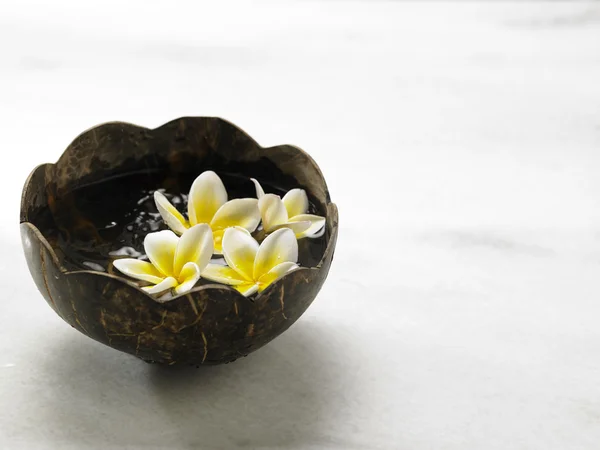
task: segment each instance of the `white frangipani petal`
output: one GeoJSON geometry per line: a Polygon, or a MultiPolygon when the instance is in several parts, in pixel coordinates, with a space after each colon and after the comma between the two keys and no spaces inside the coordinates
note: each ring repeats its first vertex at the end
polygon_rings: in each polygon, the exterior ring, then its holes
{"type": "Polygon", "coordinates": [[[175,294],[181,294],[186,292],[192,289],[200,278],[201,274],[201,270],[197,264],[193,262],[187,262],[183,267],[180,274],[178,279],[179,285],[175,289],[175,294]]]}
{"type": "Polygon", "coordinates": [[[306,192],[302,189],[295,188],[289,191],[285,194],[282,200],[286,208],[289,217],[307,213],[309,207],[309,203],[308,198],[306,192]]]}
{"type": "Polygon", "coordinates": [[[173,299],[173,294],[172,290],[167,290],[169,291],[165,291],[162,295],[155,295],[155,299],[160,303],[164,303],[168,301],[173,299]]]}
{"type": "Polygon", "coordinates": [[[187,229],[187,221],[183,216],[169,201],[160,191],[154,191],[154,198],[156,206],[163,220],[171,230],[180,235],[187,229]]]}
{"type": "Polygon", "coordinates": [[[262,187],[258,181],[256,179],[252,178],[251,179],[251,180],[254,184],[255,185],[256,195],[258,199],[259,199],[265,195],[265,193],[262,187]]]}
{"type": "Polygon", "coordinates": [[[239,227],[226,228],[222,242],[223,255],[228,265],[237,272],[244,278],[248,280],[253,280],[253,269],[255,258],[259,249],[259,245],[249,232],[243,228],[239,227]]]}
{"type": "Polygon", "coordinates": [[[272,231],[282,228],[289,228],[295,233],[297,237],[311,227],[311,222],[307,221],[295,222],[288,221],[288,222],[273,227],[272,231]]]}
{"type": "Polygon", "coordinates": [[[159,294],[178,285],[178,281],[173,277],[167,277],[162,281],[154,286],[142,287],[143,290],[150,294],[159,294]]]}
{"type": "Polygon", "coordinates": [[[325,225],[326,221],[324,217],[319,216],[310,214],[301,214],[290,218],[288,223],[302,223],[309,222],[310,226],[305,230],[297,235],[298,240],[303,237],[313,237],[321,231],[325,225]]]}
{"type": "Polygon", "coordinates": [[[178,275],[186,263],[191,262],[196,263],[201,272],[210,260],[213,253],[213,234],[209,225],[205,224],[197,224],[184,232],[178,242],[174,257],[173,273],[178,275]]]}
{"type": "Polygon", "coordinates": [[[272,283],[276,281],[287,273],[299,267],[296,263],[289,261],[278,264],[274,267],[268,272],[260,277],[258,280],[259,288],[259,292],[261,292],[272,283]]]}
{"type": "Polygon", "coordinates": [[[171,276],[174,274],[173,270],[174,256],[179,239],[170,229],[148,234],[144,241],[144,246],[146,254],[154,266],[165,276],[171,276]]]}
{"type": "MultiPolygon", "coordinates": [[[[321,237],[325,234],[326,230],[326,227],[322,227],[320,231],[316,232],[313,234],[309,236],[306,236],[306,237],[313,238],[317,238],[321,237]]],[[[300,236],[303,237],[304,237],[304,236],[300,236]]]]}
{"type": "Polygon", "coordinates": [[[234,286],[234,288],[240,292],[240,293],[246,297],[247,297],[254,294],[259,291],[259,286],[255,283],[244,283],[246,284],[242,284],[234,286]]]}
{"type": "Polygon", "coordinates": [[[287,228],[282,228],[267,236],[261,244],[256,254],[253,271],[253,278],[257,280],[277,265],[284,262],[291,262],[296,263],[298,258],[298,244],[294,232],[287,228]]]}
{"type": "Polygon", "coordinates": [[[230,267],[217,264],[208,264],[202,273],[202,277],[205,279],[228,285],[237,285],[245,283],[248,283],[248,280],[236,271],[230,267]]]}
{"type": "Polygon", "coordinates": [[[230,227],[237,226],[244,228],[251,232],[256,229],[261,219],[260,212],[258,208],[258,199],[246,198],[242,199],[234,199],[227,202],[218,209],[209,225],[214,229],[222,229],[230,227]]]}
{"type": "Polygon", "coordinates": [[[156,284],[160,283],[164,277],[151,263],[131,258],[125,258],[123,259],[118,259],[113,262],[113,266],[122,273],[136,279],[156,284]]]}
{"type": "Polygon", "coordinates": [[[188,215],[191,225],[195,225],[199,223],[210,223],[214,215],[221,206],[227,202],[227,193],[222,181],[216,173],[212,171],[205,171],[195,179],[191,187],[188,198],[188,215]]]}
{"type": "Polygon", "coordinates": [[[278,225],[288,222],[288,215],[284,204],[280,197],[274,194],[266,194],[258,200],[258,204],[264,228],[266,232],[271,232],[278,225]]]}

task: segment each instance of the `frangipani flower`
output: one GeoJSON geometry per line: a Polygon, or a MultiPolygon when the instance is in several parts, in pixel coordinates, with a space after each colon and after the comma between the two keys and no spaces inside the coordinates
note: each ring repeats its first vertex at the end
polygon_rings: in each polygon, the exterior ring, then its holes
{"type": "Polygon", "coordinates": [[[213,252],[213,235],[210,227],[206,224],[198,224],[184,231],[181,237],[177,237],[171,230],[165,230],[148,234],[144,240],[144,248],[150,262],[130,258],[118,259],[113,262],[114,267],[124,274],[136,279],[149,282],[155,285],[141,288],[150,294],[159,294],[170,289],[174,289],[175,294],[182,294],[192,289],[197,282],[212,256],[213,252]]]}
{"type": "Polygon", "coordinates": [[[325,224],[326,218],[308,213],[309,203],[306,192],[302,189],[296,188],[287,192],[282,199],[277,195],[273,194],[266,194],[258,181],[252,178],[255,185],[259,208],[264,230],[269,233],[281,228],[288,228],[292,230],[298,239],[305,237],[318,237],[325,224]]]}
{"type": "Polygon", "coordinates": [[[186,229],[197,224],[208,224],[212,230],[214,241],[214,253],[221,254],[221,241],[226,228],[238,226],[252,232],[256,229],[260,221],[260,214],[256,199],[249,198],[228,200],[228,196],[222,181],[214,171],[205,171],[195,179],[191,187],[188,198],[188,220],[173,206],[163,194],[157,191],[153,195],[158,210],[166,224],[178,235],[182,235],[186,229]]]}
{"type": "Polygon", "coordinates": [[[245,296],[249,296],[261,291],[290,271],[297,268],[298,246],[296,238],[290,229],[282,228],[269,235],[260,245],[250,234],[247,230],[239,227],[225,229],[223,240],[223,254],[228,266],[213,264],[208,264],[202,275],[206,279],[233,286],[237,290],[245,296]]]}

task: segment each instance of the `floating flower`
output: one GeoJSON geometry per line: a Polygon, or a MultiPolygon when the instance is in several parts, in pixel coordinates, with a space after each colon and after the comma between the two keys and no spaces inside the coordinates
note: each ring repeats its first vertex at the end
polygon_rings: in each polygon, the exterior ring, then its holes
{"type": "Polygon", "coordinates": [[[182,235],[186,229],[197,224],[208,224],[212,230],[214,241],[214,252],[221,254],[221,241],[226,228],[238,226],[252,232],[256,229],[260,221],[260,214],[257,204],[258,200],[249,198],[228,200],[228,196],[222,181],[214,171],[205,171],[195,179],[191,187],[188,198],[188,220],[173,206],[163,194],[157,191],[153,195],[158,210],[166,224],[178,235],[182,235]]]}
{"type": "Polygon", "coordinates": [[[185,230],[179,238],[170,229],[148,234],[144,240],[144,248],[150,262],[132,258],[118,259],[113,262],[114,267],[124,274],[136,279],[148,282],[155,285],[141,288],[150,294],[159,294],[172,288],[176,294],[185,293],[194,287],[211,258],[213,253],[213,237],[211,229],[207,224],[199,224],[185,230]]]}
{"type": "Polygon", "coordinates": [[[290,271],[297,268],[298,250],[298,244],[293,232],[289,229],[285,228],[278,230],[271,234],[259,245],[246,229],[238,227],[225,229],[223,240],[223,254],[228,266],[213,264],[208,264],[202,275],[206,279],[233,286],[237,290],[245,296],[249,296],[257,292],[261,292],[268,286],[290,271]]]}
{"type": "Polygon", "coordinates": [[[309,204],[308,198],[306,192],[302,189],[296,188],[287,192],[282,199],[278,195],[272,194],[266,194],[258,181],[252,178],[255,185],[258,202],[258,207],[262,218],[263,228],[265,232],[270,233],[281,228],[288,228],[292,230],[298,239],[305,237],[320,237],[320,231],[324,228],[326,218],[317,215],[308,214],[309,204]]]}

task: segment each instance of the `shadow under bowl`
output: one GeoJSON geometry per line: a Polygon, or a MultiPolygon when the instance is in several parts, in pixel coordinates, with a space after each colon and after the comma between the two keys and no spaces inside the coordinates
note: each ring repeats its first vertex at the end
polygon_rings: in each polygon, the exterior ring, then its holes
{"type": "Polygon", "coordinates": [[[126,123],[107,123],[88,130],[75,139],[55,164],[44,164],[35,168],[24,185],[20,217],[22,242],[30,272],[39,290],[56,313],[74,328],[99,342],[147,361],[165,364],[215,364],[231,362],[260,348],[290,327],[311,304],[326,279],[335,249],[338,224],[337,208],[331,201],[323,175],[314,160],[299,148],[288,145],[262,148],[242,130],[221,118],[187,117],[174,120],[156,129],[149,129],[126,123]],[[304,267],[289,273],[253,298],[246,298],[230,287],[216,284],[200,285],[189,292],[162,303],[146,293],[130,280],[114,274],[71,267],[53,237],[62,233],[77,233],[88,224],[82,223],[71,193],[81,188],[132,174],[157,171],[165,174],[164,180],[175,180],[184,174],[199,174],[205,170],[258,178],[270,185],[288,189],[298,187],[305,189],[316,213],[326,217],[323,251],[315,267],[304,267]]]}

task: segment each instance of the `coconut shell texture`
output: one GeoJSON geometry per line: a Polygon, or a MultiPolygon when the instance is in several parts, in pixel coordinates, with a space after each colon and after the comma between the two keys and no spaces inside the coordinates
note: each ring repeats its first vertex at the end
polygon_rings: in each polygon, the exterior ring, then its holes
{"type": "MultiPolygon", "coordinates": [[[[215,364],[231,362],[260,348],[289,328],[309,307],[326,279],[334,253],[338,226],[337,208],[331,201],[324,177],[314,160],[299,148],[287,145],[263,148],[242,130],[220,118],[187,117],[175,120],[153,130],[126,123],[107,123],[88,130],[76,138],[55,164],[44,164],[35,168],[24,185],[20,215],[22,242],[30,272],[39,290],[52,308],[62,319],[82,333],[101,343],[151,362],[166,364],[215,364]],[[68,193],[79,187],[136,171],[165,168],[172,173],[195,170],[198,174],[205,170],[223,171],[266,180],[278,185],[304,188],[320,214],[326,217],[326,250],[317,267],[299,269],[286,275],[253,298],[246,298],[230,287],[216,284],[200,286],[167,302],[160,302],[143,291],[128,279],[112,274],[85,270],[67,271],[61,261],[63,257],[45,237],[57,230],[53,212],[68,205],[68,193]]],[[[87,225],[73,222],[68,227],[83,227],[87,225]]]]}

